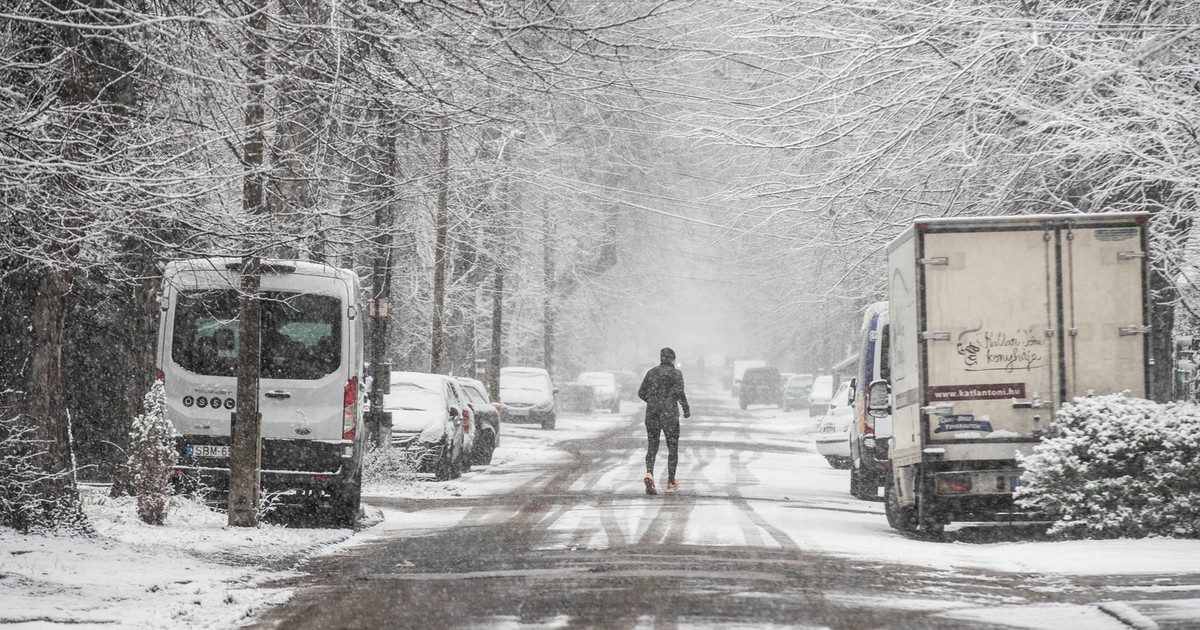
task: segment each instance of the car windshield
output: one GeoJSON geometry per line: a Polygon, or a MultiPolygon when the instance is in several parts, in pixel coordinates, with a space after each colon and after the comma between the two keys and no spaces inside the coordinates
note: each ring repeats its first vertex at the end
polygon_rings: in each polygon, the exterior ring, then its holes
{"type": "Polygon", "coordinates": [[[384,408],[389,409],[407,411],[432,411],[445,406],[441,390],[436,383],[426,382],[414,382],[414,378],[408,380],[401,378],[392,382],[389,394],[384,395],[384,408]]]}
{"type": "Polygon", "coordinates": [[[518,390],[540,392],[548,392],[550,388],[547,375],[535,372],[507,372],[500,375],[500,386],[502,390],[518,390]]]}
{"type": "MultiPolygon", "coordinates": [[[[333,296],[288,292],[269,291],[261,293],[261,368],[262,378],[316,380],[336,371],[341,364],[342,328],[340,299],[333,296]]],[[[175,363],[191,372],[207,376],[235,377],[240,333],[238,316],[240,311],[239,294],[233,289],[181,291],[176,298],[171,356],[175,363]]]]}

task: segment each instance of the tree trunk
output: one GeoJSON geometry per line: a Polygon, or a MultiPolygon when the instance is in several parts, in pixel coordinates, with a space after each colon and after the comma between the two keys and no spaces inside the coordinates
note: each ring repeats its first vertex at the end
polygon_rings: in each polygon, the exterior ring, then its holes
{"type": "Polygon", "coordinates": [[[1150,320],[1151,330],[1151,391],[1146,394],[1151,399],[1161,403],[1174,399],[1174,344],[1175,312],[1180,296],[1175,279],[1181,261],[1169,258],[1175,253],[1184,251],[1193,221],[1189,216],[1174,214],[1167,216],[1158,214],[1150,237],[1160,244],[1155,248],[1159,254],[1152,262],[1149,277],[1151,308],[1150,320]]]}
{"type": "MultiPolygon", "coordinates": [[[[259,389],[261,373],[261,336],[259,290],[261,274],[260,259],[251,255],[244,260],[241,282],[242,298],[239,319],[238,365],[237,369],[235,423],[231,430],[230,477],[228,513],[228,525],[251,527],[258,525],[259,491],[259,471],[261,464],[259,389]]],[[[267,0],[258,0],[248,22],[249,30],[246,43],[248,92],[244,116],[247,135],[242,143],[245,174],[243,181],[243,211],[250,216],[263,213],[264,98],[266,77],[266,56],[267,0]]]]}
{"type": "Polygon", "coordinates": [[[549,207],[545,205],[543,209],[543,222],[544,226],[543,243],[543,289],[544,293],[543,310],[543,356],[544,368],[553,375],[554,345],[554,312],[555,264],[553,254],[554,227],[549,207]]]}
{"type": "Polygon", "coordinates": [[[79,515],[78,496],[71,472],[71,443],[64,397],[65,385],[64,351],[66,332],[66,301],[70,286],[69,271],[53,268],[45,271],[41,276],[31,319],[32,334],[34,343],[25,389],[25,415],[36,427],[36,436],[43,444],[40,466],[47,474],[40,483],[37,495],[41,503],[40,509],[34,509],[28,524],[64,525],[64,519],[79,515]]]}
{"type": "Polygon", "coordinates": [[[445,302],[447,253],[449,173],[449,137],[447,120],[443,118],[442,125],[439,164],[441,171],[441,177],[438,193],[435,223],[435,238],[432,327],[431,342],[431,372],[437,374],[443,373],[444,369],[443,355],[444,351],[445,302]]]}

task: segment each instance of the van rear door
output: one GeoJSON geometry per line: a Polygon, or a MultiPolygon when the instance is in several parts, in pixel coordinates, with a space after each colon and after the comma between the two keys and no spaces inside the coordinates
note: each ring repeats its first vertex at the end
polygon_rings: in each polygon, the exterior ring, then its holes
{"type": "Polygon", "coordinates": [[[348,315],[350,289],[340,277],[292,273],[264,276],[262,280],[262,349],[263,361],[260,400],[262,419],[263,438],[339,440],[343,438],[343,416],[347,394],[352,405],[357,399],[359,382],[350,383],[353,332],[348,315]]]}
{"type": "Polygon", "coordinates": [[[925,317],[921,333],[926,359],[927,440],[931,442],[986,440],[1032,440],[1053,415],[1058,395],[1056,384],[1057,355],[1054,336],[1056,312],[1054,232],[1041,229],[965,229],[924,234],[925,317]]]}

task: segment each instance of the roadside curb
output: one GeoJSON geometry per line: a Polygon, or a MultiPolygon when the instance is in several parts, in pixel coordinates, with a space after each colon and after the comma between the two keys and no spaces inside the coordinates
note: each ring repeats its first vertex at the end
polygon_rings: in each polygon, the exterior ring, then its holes
{"type": "Polygon", "coordinates": [[[1160,627],[1155,621],[1144,615],[1131,606],[1124,602],[1114,601],[1097,604],[1098,609],[1102,612],[1116,619],[1127,626],[1140,630],[1156,630],[1160,627]]]}

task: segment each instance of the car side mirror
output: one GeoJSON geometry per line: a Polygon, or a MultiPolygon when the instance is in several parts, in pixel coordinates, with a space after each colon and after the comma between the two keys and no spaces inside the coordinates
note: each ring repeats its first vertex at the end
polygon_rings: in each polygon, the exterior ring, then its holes
{"type": "Polygon", "coordinates": [[[448,410],[448,416],[452,419],[457,419],[460,413],[458,409],[454,407],[450,407],[448,410]]]}
{"type": "Polygon", "coordinates": [[[888,382],[883,380],[878,380],[871,383],[868,389],[867,411],[870,416],[876,418],[880,418],[888,415],[892,412],[890,397],[890,386],[888,382]]]}

